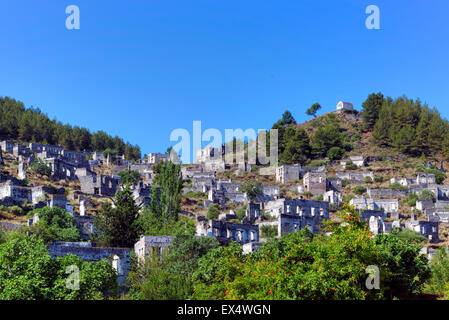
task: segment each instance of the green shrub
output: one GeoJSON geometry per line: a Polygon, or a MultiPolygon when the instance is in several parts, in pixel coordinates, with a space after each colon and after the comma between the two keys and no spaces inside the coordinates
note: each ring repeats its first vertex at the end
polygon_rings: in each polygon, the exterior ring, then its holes
{"type": "Polygon", "coordinates": [[[364,182],[367,183],[372,183],[373,181],[371,177],[367,176],[364,178],[364,182]]]}
{"type": "Polygon", "coordinates": [[[278,229],[276,226],[262,225],[260,228],[262,238],[275,238],[278,234],[278,229]]]}
{"type": "Polygon", "coordinates": [[[356,165],[351,161],[347,161],[349,162],[346,162],[345,168],[348,170],[356,170],[358,168],[357,165],[356,165]]]}
{"type": "Polygon", "coordinates": [[[376,175],[374,178],[374,180],[375,182],[380,183],[384,181],[384,179],[382,175],[376,175]]]}
{"type": "Polygon", "coordinates": [[[355,194],[360,195],[364,194],[366,192],[366,188],[360,185],[359,185],[355,187],[353,191],[354,191],[355,194]]]}
{"type": "Polygon", "coordinates": [[[36,158],[32,164],[31,163],[30,169],[34,172],[44,176],[48,176],[49,177],[51,175],[52,171],[51,167],[45,163],[42,159],[38,158],[36,158]]]}
{"type": "Polygon", "coordinates": [[[396,182],[391,184],[387,187],[390,189],[396,190],[400,190],[405,191],[409,189],[405,186],[402,186],[402,185],[396,182]]]}
{"type": "Polygon", "coordinates": [[[331,161],[336,160],[341,160],[345,152],[345,150],[344,150],[339,147],[332,147],[332,149],[331,147],[327,153],[327,156],[331,161]]]}
{"type": "Polygon", "coordinates": [[[217,220],[220,213],[220,208],[218,204],[214,203],[209,206],[206,216],[208,218],[206,219],[217,220]]]}
{"type": "Polygon", "coordinates": [[[423,190],[419,195],[419,199],[424,200],[430,200],[435,201],[435,196],[433,192],[429,190],[423,190]]]}

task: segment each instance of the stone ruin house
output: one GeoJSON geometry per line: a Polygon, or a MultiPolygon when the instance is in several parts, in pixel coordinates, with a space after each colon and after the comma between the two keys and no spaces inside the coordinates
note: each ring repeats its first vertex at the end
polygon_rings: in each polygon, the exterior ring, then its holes
{"type": "Polygon", "coordinates": [[[5,140],[0,142],[0,146],[2,150],[10,154],[13,154],[14,144],[14,142],[5,140]]]}
{"type": "Polygon", "coordinates": [[[141,235],[139,241],[135,243],[134,248],[137,257],[140,262],[144,261],[145,257],[154,253],[161,256],[164,252],[168,254],[170,252],[170,248],[175,237],[173,236],[145,236],[141,235]]]}
{"type": "Polygon", "coordinates": [[[80,178],[81,192],[88,194],[94,195],[113,196],[115,195],[118,189],[119,185],[120,177],[115,176],[101,175],[94,174],[92,175],[78,177],[80,178]]]}
{"type": "Polygon", "coordinates": [[[336,173],[336,177],[342,180],[347,179],[349,183],[354,184],[363,184],[366,177],[368,177],[374,180],[374,173],[371,171],[367,171],[363,172],[338,172],[336,173]]]}
{"type": "Polygon", "coordinates": [[[304,190],[310,192],[314,195],[321,195],[325,193],[327,188],[327,184],[326,173],[317,173],[307,172],[304,176],[303,178],[304,190]]]}
{"type": "Polygon", "coordinates": [[[147,163],[152,164],[156,164],[162,161],[169,161],[170,159],[170,154],[166,153],[167,154],[155,153],[149,153],[147,157],[147,163]]]}
{"type": "Polygon", "coordinates": [[[323,201],[330,202],[328,203],[336,206],[340,206],[342,204],[343,198],[342,194],[340,192],[332,190],[328,190],[330,191],[326,191],[323,195],[323,201]]]}
{"type": "Polygon", "coordinates": [[[383,189],[379,189],[367,188],[367,193],[370,198],[378,198],[382,197],[393,198],[391,197],[403,198],[407,196],[409,191],[405,190],[391,189],[387,188],[383,189]]]}
{"type": "Polygon", "coordinates": [[[71,243],[57,242],[47,247],[49,253],[52,258],[62,257],[68,254],[72,254],[77,256],[84,261],[96,262],[104,259],[108,259],[112,265],[113,268],[117,271],[118,277],[118,283],[121,284],[126,283],[126,279],[130,270],[130,248],[111,248],[93,247],[91,242],[83,242],[71,243]]]}
{"type": "Polygon", "coordinates": [[[313,233],[317,233],[323,220],[329,219],[329,203],[322,201],[305,200],[299,199],[277,199],[262,205],[262,209],[276,219],[259,223],[259,227],[265,225],[277,227],[279,237],[282,233],[295,232],[307,226],[313,233]]]}
{"type": "Polygon", "coordinates": [[[412,217],[411,222],[405,223],[405,227],[418,233],[426,238],[427,238],[430,243],[438,243],[439,241],[439,223],[438,221],[434,221],[430,218],[428,221],[416,220],[414,214],[412,214],[412,217]]]}
{"type": "Polygon", "coordinates": [[[195,174],[192,179],[192,191],[199,192],[207,192],[212,189],[215,189],[216,183],[215,174],[213,173],[201,172],[202,173],[195,174]]]}
{"type": "Polygon", "coordinates": [[[416,184],[416,179],[412,178],[391,178],[390,181],[391,184],[398,183],[403,186],[407,186],[416,184]]]}
{"type": "Polygon", "coordinates": [[[426,209],[433,208],[434,204],[432,200],[427,200],[421,199],[423,200],[417,200],[416,203],[416,209],[418,210],[425,211],[426,209]]]}
{"type": "Polygon", "coordinates": [[[349,156],[348,158],[340,160],[340,165],[344,167],[345,167],[347,162],[351,162],[357,166],[358,167],[364,167],[366,164],[366,158],[362,156],[349,156]]]}
{"type": "Polygon", "coordinates": [[[416,178],[417,184],[435,184],[436,182],[435,178],[435,174],[425,173],[419,173],[416,178]]]}
{"type": "Polygon", "coordinates": [[[295,180],[299,180],[302,176],[303,175],[303,171],[300,164],[297,164],[293,165],[284,165],[276,168],[276,180],[277,182],[281,182],[283,184],[295,181],[295,180]]]}
{"type": "Polygon", "coordinates": [[[386,215],[384,211],[378,210],[365,210],[361,212],[361,220],[367,222],[370,230],[372,233],[376,235],[382,233],[386,233],[384,222],[386,215]]]}
{"type": "Polygon", "coordinates": [[[339,192],[341,191],[343,186],[342,179],[336,178],[327,178],[327,189],[328,191],[331,190],[339,192]]]}
{"type": "Polygon", "coordinates": [[[355,207],[355,209],[360,210],[368,209],[369,210],[376,210],[381,209],[387,213],[394,215],[398,213],[399,208],[399,204],[398,199],[378,199],[361,197],[359,198],[355,198],[351,199],[349,203],[355,207]]]}
{"type": "Polygon", "coordinates": [[[205,220],[201,219],[197,219],[196,230],[196,236],[209,236],[213,237],[218,240],[221,245],[227,245],[231,242],[234,241],[242,245],[252,242],[259,242],[259,228],[257,225],[233,223],[225,221],[205,220]]]}

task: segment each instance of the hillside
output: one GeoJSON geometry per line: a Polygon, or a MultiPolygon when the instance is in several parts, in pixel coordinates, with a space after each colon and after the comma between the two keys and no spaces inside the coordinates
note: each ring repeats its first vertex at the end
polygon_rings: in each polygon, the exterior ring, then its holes
{"type": "Polygon", "coordinates": [[[91,133],[88,129],[61,123],[54,119],[52,120],[38,108],[25,108],[22,102],[6,97],[0,97],[0,141],[7,140],[11,140],[24,143],[34,142],[55,145],[60,145],[68,150],[85,151],[98,151],[102,152],[108,149],[115,150],[118,154],[123,155],[129,160],[135,160],[140,159],[141,155],[139,146],[135,145],[134,146],[118,137],[113,137],[102,131],[91,133]]]}

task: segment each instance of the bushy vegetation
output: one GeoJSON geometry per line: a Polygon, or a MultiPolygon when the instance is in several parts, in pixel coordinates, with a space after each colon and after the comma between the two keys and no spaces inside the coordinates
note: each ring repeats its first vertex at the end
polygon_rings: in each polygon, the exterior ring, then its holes
{"type": "Polygon", "coordinates": [[[360,216],[351,208],[337,214],[348,223],[338,226],[329,223],[326,230],[334,232],[329,236],[311,234],[307,227],[296,233],[288,234],[279,239],[272,240],[263,245],[261,250],[246,255],[242,254],[241,247],[235,244],[211,250],[201,257],[198,262],[198,268],[193,274],[193,299],[284,299],[305,300],[358,299],[391,299],[395,297],[402,297],[421,292],[423,285],[430,275],[426,257],[419,254],[421,246],[392,235],[377,235],[374,239],[368,230],[365,222],[360,221],[360,216]],[[366,286],[366,268],[369,264],[379,266],[381,286],[379,290],[368,290],[366,286]]]}
{"type": "MultiPolygon", "coordinates": [[[[43,240],[34,235],[16,234],[18,235],[0,244],[0,300],[100,300],[117,295],[117,274],[106,259],[97,262],[85,262],[76,256],[69,254],[61,258],[52,259],[43,240]],[[78,290],[71,289],[66,284],[69,276],[66,272],[68,267],[72,270],[79,269],[79,285],[78,290]]],[[[76,282],[69,282],[75,287],[76,282]]]]}
{"type": "Polygon", "coordinates": [[[30,218],[36,215],[39,217],[39,221],[28,228],[28,231],[40,238],[46,243],[48,244],[55,241],[80,241],[80,233],[78,229],[74,224],[74,218],[64,210],[58,207],[44,207],[44,208],[34,210],[29,213],[30,218]]]}

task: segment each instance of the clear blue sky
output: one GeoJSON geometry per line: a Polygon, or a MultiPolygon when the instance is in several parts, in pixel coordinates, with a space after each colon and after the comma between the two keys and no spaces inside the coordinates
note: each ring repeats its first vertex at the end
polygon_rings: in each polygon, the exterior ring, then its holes
{"type": "Polygon", "coordinates": [[[423,101],[438,108],[444,117],[449,118],[449,0],[296,0],[292,1],[270,0],[191,0],[187,1],[157,0],[126,1],[58,0],[0,0],[0,96],[9,96],[24,102],[26,106],[34,106],[63,122],[86,127],[93,131],[102,130],[139,145],[144,153],[165,151],[170,144],[169,137],[173,129],[184,128],[192,132],[192,120],[201,120],[203,129],[216,128],[224,132],[224,128],[270,128],[286,109],[290,110],[299,123],[308,119],[304,112],[313,102],[319,102],[325,112],[335,109],[337,98],[352,102],[358,110],[369,93],[379,91],[394,98],[403,94],[423,101]],[[365,8],[372,3],[380,8],[381,31],[365,29],[365,8]],[[67,30],[65,7],[72,4],[80,6],[81,30],[67,30]]]}

